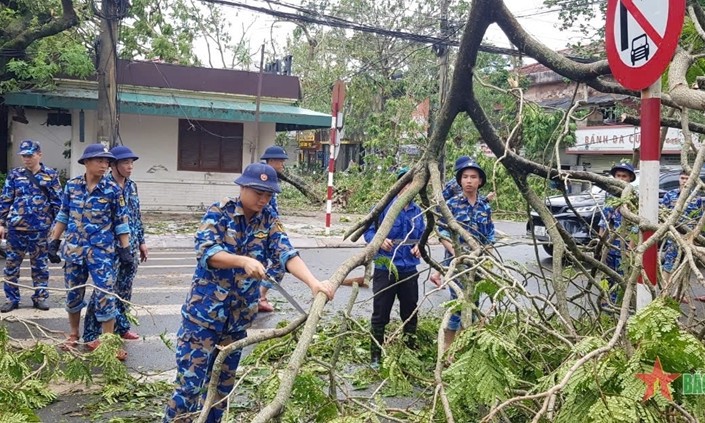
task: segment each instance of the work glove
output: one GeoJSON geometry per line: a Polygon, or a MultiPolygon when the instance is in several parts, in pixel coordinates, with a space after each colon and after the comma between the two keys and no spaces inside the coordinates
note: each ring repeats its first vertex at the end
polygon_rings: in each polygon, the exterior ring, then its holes
{"type": "Polygon", "coordinates": [[[120,262],[124,265],[124,264],[133,263],[134,261],[134,257],[129,247],[117,247],[116,252],[117,250],[118,257],[120,262]]]}
{"type": "Polygon", "coordinates": [[[61,259],[58,253],[61,243],[61,239],[55,239],[50,241],[48,247],[48,257],[50,262],[56,264],[61,262],[61,259]]]}
{"type": "Polygon", "coordinates": [[[135,267],[133,253],[129,247],[117,247],[116,249],[121,266],[127,269],[131,269],[135,267]]]}

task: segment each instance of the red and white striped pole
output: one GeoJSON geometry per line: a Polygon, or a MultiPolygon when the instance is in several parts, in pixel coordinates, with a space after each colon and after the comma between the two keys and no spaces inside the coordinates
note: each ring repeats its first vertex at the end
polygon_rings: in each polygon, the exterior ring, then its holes
{"type": "MultiPolygon", "coordinates": [[[[641,92],[641,121],[640,166],[641,170],[639,192],[639,216],[646,219],[653,224],[658,223],[659,189],[660,159],[661,154],[660,147],[661,78],[641,92]]],[[[658,258],[658,246],[655,244],[646,251],[643,257],[643,267],[648,281],[644,281],[641,277],[637,286],[637,310],[644,308],[651,302],[651,293],[644,283],[650,283],[654,286],[657,282],[658,258]]],[[[653,235],[654,231],[642,231],[642,241],[646,241],[653,235]]]]}
{"type": "Polygon", "coordinates": [[[345,96],[345,85],[341,80],[337,80],[334,86],[332,96],[332,124],[330,132],[328,176],[327,196],[326,207],[325,234],[329,236],[330,232],[332,207],[333,189],[333,178],[335,171],[336,147],[339,141],[339,129],[342,128],[343,120],[342,112],[345,96]]]}

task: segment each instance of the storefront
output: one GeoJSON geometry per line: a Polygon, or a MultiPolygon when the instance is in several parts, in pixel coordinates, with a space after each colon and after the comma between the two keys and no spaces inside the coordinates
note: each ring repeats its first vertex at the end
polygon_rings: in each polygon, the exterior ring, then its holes
{"type": "MultiPolygon", "coordinates": [[[[622,125],[620,126],[593,126],[582,128],[576,130],[576,145],[565,149],[565,164],[593,172],[600,173],[607,171],[616,163],[624,159],[631,160],[634,150],[640,146],[641,138],[640,127],[622,125]]],[[[685,140],[681,129],[669,128],[667,134],[662,152],[661,162],[662,166],[675,167],[679,166],[680,160],[680,153],[685,140]]]]}

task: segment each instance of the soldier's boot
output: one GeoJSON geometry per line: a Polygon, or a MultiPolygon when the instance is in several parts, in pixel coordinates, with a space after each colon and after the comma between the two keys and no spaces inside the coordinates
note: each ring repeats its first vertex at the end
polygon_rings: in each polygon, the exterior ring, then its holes
{"type": "Polygon", "coordinates": [[[414,351],[417,349],[416,328],[405,327],[403,331],[403,340],[407,348],[414,351]]]}
{"type": "Polygon", "coordinates": [[[384,342],[385,326],[375,325],[371,327],[372,338],[374,338],[370,340],[370,366],[375,370],[379,369],[381,361],[382,355],[381,344],[382,346],[384,342]]]}

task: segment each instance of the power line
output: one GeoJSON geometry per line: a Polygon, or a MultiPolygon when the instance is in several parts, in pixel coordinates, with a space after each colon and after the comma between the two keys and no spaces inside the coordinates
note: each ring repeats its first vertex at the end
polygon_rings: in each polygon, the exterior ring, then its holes
{"type": "MultiPolygon", "coordinates": [[[[453,47],[459,47],[459,41],[448,37],[443,38],[429,35],[423,35],[402,31],[392,30],[364,25],[332,16],[326,15],[296,6],[285,5],[303,12],[299,14],[285,12],[280,10],[270,9],[228,0],[199,0],[205,3],[219,4],[248,10],[274,16],[283,19],[298,22],[302,22],[359,31],[426,44],[453,47]]],[[[479,50],[484,52],[503,55],[522,56],[520,52],[514,49],[481,44],[479,50]]],[[[565,56],[575,61],[585,63],[594,61],[594,59],[574,56],[565,56]]],[[[272,0],[265,0],[272,3],[279,3],[272,0]]]]}
{"type": "Polygon", "coordinates": [[[593,0],[586,4],[582,4],[583,0],[566,0],[561,2],[556,3],[554,6],[559,6],[559,8],[551,9],[542,7],[520,11],[515,14],[515,18],[518,19],[527,18],[547,14],[558,13],[562,11],[561,6],[579,5],[579,2],[581,7],[598,5],[599,4],[605,3],[605,0],[593,0]]]}

